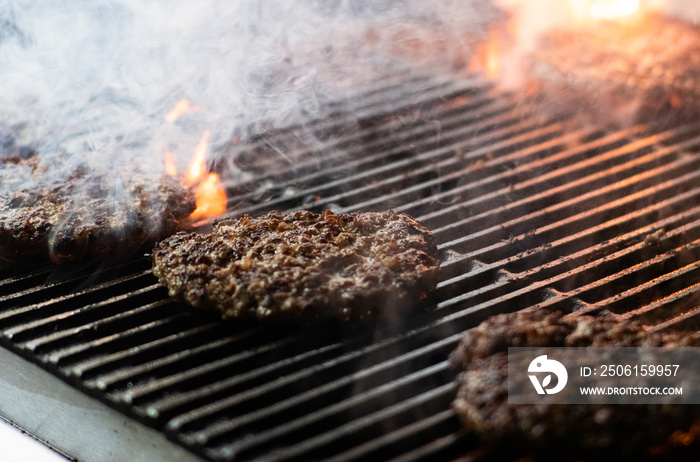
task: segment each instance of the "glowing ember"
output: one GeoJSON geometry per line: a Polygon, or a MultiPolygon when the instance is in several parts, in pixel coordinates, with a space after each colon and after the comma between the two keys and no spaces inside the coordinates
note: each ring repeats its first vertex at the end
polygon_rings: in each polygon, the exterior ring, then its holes
{"type": "Polygon", "coordinates": [[[218,216],[226,211],[227,197],[225,192],[219,182],[219,176],[215,173],[210,173],[206,179],[199,184],[195,193],[197,207],[189,218],[213,217],[218,216]]]}
{"type": "Polygon", "coordinates": [[[177,171],[174,159],[170,151],[166,151],[165,156],[165,172],[170,176],[175,176],[177,175],[177,171]]]}
{"type": "Polygon", "coordinates": [[[590,16],[595,19],[606,19],[610,20],[623,18],[633,15],[639,11],[640,5],[639,0],[600,0],[593,3],[590,8],[589,11],[590,16]]]}
{"type": "Polygon", "coordinates": [[[185,178],[186,184],[191,185],[196,183],[204,177],[206,170],[206,165],[205,161],[208,142],[210,134],[210,130],[207,129],[203,134],[201,139],[196,149],[194,157],[186,173],[185,178]]]}
{"type": "Polygon", "coordinates": [[[176,105],[165,117],[166,121],[171,123],[177,120],[184,112],[188,110],[190,106],[190,102],[185,99],[181,99],[176,105]]]}

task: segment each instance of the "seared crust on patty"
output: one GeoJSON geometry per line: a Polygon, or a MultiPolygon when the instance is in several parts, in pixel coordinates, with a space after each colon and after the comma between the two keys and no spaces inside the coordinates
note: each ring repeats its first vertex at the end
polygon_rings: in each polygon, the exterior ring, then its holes
{"type": "Polygon", "coordinates": [[[318,214],[307,211],[296,211],[289,214],[274,212],[255,218],[226,219],[215,222],[211,234],[178,233],[158,244],[153,252],[153,272],[167,288],[171,296],[184,300],[196,307],[221,311],[224,318],[287,320],[361,319],[390,304],[407,304],[426,295],[437,283],[439,262],[437,246],[431,232],[409,215],[392,212],[335,214],[329,211],[318,214]]]}
{"type": "MultiPolygon", "coordinates": [[[[454,365],[464,371],[458,377],[458,393],[451,406],[466,429],[479,435],[483,442],[492,444],[496,451],[511,452],[507,457],[521,457],[527,453],[532,460],[671,460],[677,456],[679,461],[698,448],[698,440],[691,446],[676,445],[673,436],[700,429],[697,405],[629,404],[625,405],[591,404],[580,405],[554,404],[525,405],[508,403],[508,347],[621,347],[700,346],[700,335],[683,333],[664,334],[649,332],[636,322],[618,320],[611,316],[566,318],[562,313],[539,309],[493,316],[466,333],[451,358],[454,365]]],[[[492,455],[495,461],[505,455],[492,455]]]]}
{"type": "Polygon", "coordinates": [[[133,175],[126,181],[119,184],[119,200],[115,199],[114,181],[104,175],[95,174],[89,177],[78,173],[63,184],[37,188],[0,192],[0,267],[28,258],[48,258],[57,263],[93,258],[102,259],[119,259],[128,257],[146,244],[152,245],[160,239],[177,231],[196,206],[194,192],[177,178],[167,176],[133,175]]]}
{"type": "Polygon", "coordinates": [[[697,64],[700,60],[700,28],[695,24],[660,14],[645,14],[643,27],[631,27],[626,21],[610,22],[603,27],[597,22],[572,28],[559,28],[544,32],[533,50],[524,61],[528,87],[547,108],[578,116],[585,114],[596,123],[617,123],[625,126],[648,123],[656,127],[673,127],[696,120],[700,114],[700,69],[697,64]]]}

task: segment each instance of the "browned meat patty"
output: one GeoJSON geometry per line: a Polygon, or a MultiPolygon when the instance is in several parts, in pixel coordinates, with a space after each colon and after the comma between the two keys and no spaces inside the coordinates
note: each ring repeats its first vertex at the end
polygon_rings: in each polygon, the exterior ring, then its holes
{"type": "MultiPolygon", "coordinates": [[[[28,258],[49,258],[58,263],[88,258],[100,258],[109,259],[127,257],[146,244],[153,245],[158,240],[175,232],[195,208],[194,193],[178,179],[173,177],[136,174],[123,181],[104,174],[87,174],[78,170],[68,181],[43,187],[19,188],[4,188],[0,193],[0,267],[28,258]]],[[[16,166],[27,166],[32,172],[40,168],[36,162],[30,160],[11,162],[16,166]]]]}
{"type": "Polygon", "coordinates": [[[567,29],[552,30],[544,34],[537,45],[524,62],[528,83],[542,101],[551,109],[579,115],[586,112],[597,123],[601,120],[622,125],[646,123],[664,127],[697,120],[700,111],[700,26],[650,13],[640,24],[628,25],[624,21],[599,23],[567,29]]]}
{"type": "Polygon", "coordinates": [[[508,347],[667,346],[700,346],[700,334],[666,334],[648,333],[636,322],[620,322],[610,316],[582,316],[576,319],[563,319],[563,313],[541,310],[525,310],[520,312],[494,316],[466,333],[452,357],[452,363],[464,371],[458,378],[458,392],[452,406],[465,428],[479,435],[483,442],[491,445],[495,454],[490,457],[496,461],[507,453],[511,458],[527,455],[532,460],[693,460],[700,446],[700,411],[696,405],[562,405],[520,405],[508,404],[508,347]]]}
{"type": "Polygon", "coordinates": [[[362,319],[381,309],[397,309],[425,296],[437,283],[439,260],[434,238],[426,228],[408,215],[393,212],[334,214],[329,211],[318,214],[307,211],[298,211],[288,214],[274,212],[255,218],[225,219],[215,223],[211,234],[178,233],[158,244],[153,252],[153,272],[168,288],[171,296],[185,300],[196,307],[222,311],[223,318],[242,318],[282,320],[362,319]]]}

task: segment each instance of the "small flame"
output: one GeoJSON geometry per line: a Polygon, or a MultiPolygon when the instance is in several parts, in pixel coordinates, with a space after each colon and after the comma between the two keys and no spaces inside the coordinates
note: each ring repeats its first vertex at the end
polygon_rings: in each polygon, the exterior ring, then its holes
{"type": "Polygon", "coordinates": [[[172,176],[176,176],[177,174],[177,170],[175,162],[171,152],[166,150],[165,155],[165,171],[167,175],[172,176]]]}
{"type": "Polygon", "coordinates": [[[618,19],[631,16],[638,12],[640,8],[640,0],[598,0],[592,4],[589,10],[590,16],[595,19],[607,19],[609,20],[618,19]]]}
{"type": "Polygon", "coordinates": [[[471,71],[477,71],[484,70],[487,76],[493,78],[498,76],[500,72],[500,65],[502,45],[502,39],[500,33],[497,29],[492,28],[489,34],[488,40],[478,48],[467,68],[471,71]]]}
{"type": "Polygon", "coordinates": [[[175,122],[184,112],[188,110],[190,106],[190,102],[185,99],[181,99],[176,105],[165,117],[165,120],[170,123],[175,122]]]}
{"type": "Polygon", "coordinates": [[[195,193],[196,199],[196,208],[189,218],[213,217],[221,215],[226,211],[227,201],[227,196],[219,181],[219,176],[215,173],[210,173],[206,179],[199,184],[195,193]]]}
{"type": "Polygon", "coordinates": [[[210,136],[210,130],[206,130],[203,134],[201,139],[196,149],[194,157],[185,175],[184,182],[189,185],[196,185],[195,193],[196,203],[196,208],[189,218],[215,217],[225,212],[227,204],[227,197],[225,191],[221,186],[219,176],[215,173],[206,174],[206,154],[208,147],[208,140],[210,136]]]}
{"type": "Polygon", "coordinates": [[[210,135],[210,131],[208,128],[203,134],[196,149],[194,157],[185,175],[185,183],[189,185],[193,185],[204,177],[206,170],[206,165],[205,161],[208,144],[208,140],[210,135]]]}
{"type": "MultiPolygon", "coordinates": [[[[190,219],[219,216],[226,211],[227,203],[226,192],[220,184],[220,177],[215,173],[207,173],[206,166],[206,156],[210,134],[210,130],[206,129],[203,134],[196,148],[195,153],[189,167],[184,176],[185,185],[193,186],[195,191],[196,207],[190,216],[190,219]]],[[[166,150],[165,155],[165,172],[172,177],[177,175],[176,165],[172,153],[166,150]]],[[[186,100],[182,100],[166,119],[173,122],[190,105],[186,100]],[[177,114],[170,117],[178,108],[183,109],[177,114]]]]}

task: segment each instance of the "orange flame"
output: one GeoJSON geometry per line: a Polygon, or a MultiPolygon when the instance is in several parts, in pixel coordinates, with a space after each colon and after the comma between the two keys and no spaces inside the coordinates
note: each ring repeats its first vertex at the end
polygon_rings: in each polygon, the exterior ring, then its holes
{"type": "Polygon", "coordinates": [[[165,120],[170,123],[175,122],[184,112],[188,110],[190,106],[190,102],[185,99],[181,99],[176,105],[165,117],[165,120]]]}
{"type": "Polygon", "coordinates": [[[185,175],[184,182],[189,185],[196,185],[195,193],[196,201],[196,208],[189,218],[215,217],[225,212],[227,204],[227,197],[224,189],[220,186],[219,176],[215,173],[206,173],[206,154],[208,146],[208,140],[210,136],[210,130],[206,129],[197,147],[192,161],[185,175]],[[206,174],[207,176],[203,181],[206,174]]]}
{"type": "Polygon", "coordinates": [[[573,16],[576,21],[580,21],[587,22],[591,20],[614,20],[627,22],[633,19],[641,19],[643,13],[663,8],[667,0],[569,0],[569,7],[573,16]]]}
{"type": "Polygon", "coordinates": [[[196,208],[189,218],[213,217],[221,215],[226,211],[227,201],[227,196],[219,181],[219,176],[215,173],[210,173],[206,179],[198,185],[195,193],[196,201],[196,208]]]}
{"type": "Polygon", "coordinates": [[[165,155],[165,171],[167,175],[172,176],[176,176],[177,174],[177,170],[174,159],[171,152],[166,150],[165,155]]]}
{"type": "Polygon", "coordinates": [[[206,165],[205,161],[208,144],[208,140],[210,135],[210,131],[208,128],[203,134],[197,147],[192,161],[185,175],[185,184],[192,185],[202,179],[206,171],[206,165]]]}
{"type": "Polygon", "coordinates": [[[631,16],[638,12],[640,8],[640,0],[598,0],[593,3],[590,8],[589,11],[590,16],[595,19],[606,19],[610,20],[623,18],[631,16]]]}
{"type": "MultiPolygon", "coordinates": [[[[203,134],[198,144],[189,167],[184,176],[184,183],[195,188],[196,207],[190,216],[191,219],[218,216],[225,212],[227,205],[227,198],[225,190],[221,187],[219,176],[213,172],[207,175],[206,166],[206,154],[211,130],[207,129],[203,134]]],[[[165,117],[166,121],[171,123],[175,121],[190,108],[190,102],[183,98],[176,105],[165,117]]],[[[170,151],[165,152],[165,172],[172,177],[177,175],[176,164],[170,151]]]]}
{"type": "Polygon", "coordinates": [[[487,41],[480,46],[476,51],[468,66],[469,71],[479,71],[483,70],[487,76],[493,78],[498,76],[500,72],[500,65],[502,45],[502,39],[500,33],[496,28],[492,28],[489,33],[489,37],[487,41]]]}

